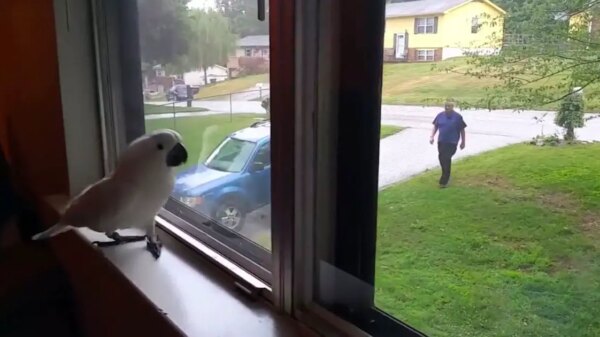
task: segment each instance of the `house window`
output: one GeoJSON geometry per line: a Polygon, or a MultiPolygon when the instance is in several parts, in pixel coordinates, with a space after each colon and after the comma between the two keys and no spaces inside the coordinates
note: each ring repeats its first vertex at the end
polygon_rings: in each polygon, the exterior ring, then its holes
{"type": "Polygon", "coordinates": [[[475,34],[479,32],[481,28],[481,24],[479,22],[479,18],[480,17],[476,16],[472,18],[471,27],[471,33],[475,34]]]}
{"type": "Polygon", "coordinates": [[[252,56],[252,50],[250,48],[246,48],[244,51],[246,57],[248,57],[252,56]]]}
{"type": "Polygon", "coordinates": [[[421,49],[417,50],[417,60],[420,61],[434,61],[435,59],[435,50],[431,49],[421,49]]]}
{"type": "Polygon", "coordinates": [[[424,18],[416,18],[415,25],[415,33],[418,34],[432,34],[436,33],[436,21],[434,17],[426,17],[424,18]]]}

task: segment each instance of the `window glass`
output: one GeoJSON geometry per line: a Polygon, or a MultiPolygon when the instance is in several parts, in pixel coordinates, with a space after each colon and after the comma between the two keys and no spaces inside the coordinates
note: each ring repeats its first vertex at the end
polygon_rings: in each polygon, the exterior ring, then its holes
{"type": "Polygon", "coordinates": [[[476,16],[472,18],[471,27],[471,33],[478,33],[480,29],[479,17],[477,16],[476,16]]]}
{"type": "Polygon", "coordinates": [[[422,34],[429,34],[434,33],[435,18],[431,17],[426,17],[428,18],[417,18],[417,33],[422,34]]]}
{"type": "Polygon", "coordinates": [[[435,51],[433,50],[426,50],[420,49],[422,50],[417,50],[417,59],[420,61],[434,61],[435,53],[435,51]]]}
{"type": "Polygon", "coordinates": [[[144,93],[145,125],[147,131],[168,128],[180,132],[189,154],[188,162],[177,170],[175,188],[167,209],[185,218],[193,226],[186,229],[192,234],[204,232],[267,269],[270,263],[271,231],[270,212],[270,166],[258,167],[257,162],[270,163],[269,154],[263,150],[270,141],[271,127],[269,121],[269,62],[257,53],[259,49],[241,46],[254,45],[263,50],[269,50],[268,22],[258,20],[257,1],[149,0],[138,0],[142,79],[144,93]]]}
{"type": "MultiPolygon", "coordinates": [[[[588,1],[559,1],[545,0],[525,2],[493,0],[484,2],[465,2],[460,10],[450,11],[440,18],[440,31],[453,32],[438,42],[412,34],[406,41],[410,56],[404,63],[390,58],[383,66],[381,133],[379,163],[375,291],[375,306],[432,337],[455,336],[499,337],[504,336],[600,336],[600,327],[597,323],[600,299],[599,190],[600,155],[600,119],[595,118],[600,108],[597,57],[600,47],[600,35],[589,26],[598,22],[599,6],[588,1]],[[418,61],[434,61],[433,66],[414,62],[413,54],[418,61]]],[[[412,31],[413,21],[402,18],[386,18],[384,49],[393,52],[395,34],[412,31]]],[[[416,23],[420,33],[426,32],[429,22],[419,17],[416,23]]],[[[414,8],[419,1],[406,1],[387,5],[414,8]]]]}

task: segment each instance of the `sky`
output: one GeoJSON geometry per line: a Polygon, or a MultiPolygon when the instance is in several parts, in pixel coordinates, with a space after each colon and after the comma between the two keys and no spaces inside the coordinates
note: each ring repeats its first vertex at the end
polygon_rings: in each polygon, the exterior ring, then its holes
{"type": "Polygon", "coordinates": [[[188,3],[188,7],[193,8],[199,8],[203,9],[208,8],[214,8],[215,6],[215,0],[192,0],[188,3]]]}

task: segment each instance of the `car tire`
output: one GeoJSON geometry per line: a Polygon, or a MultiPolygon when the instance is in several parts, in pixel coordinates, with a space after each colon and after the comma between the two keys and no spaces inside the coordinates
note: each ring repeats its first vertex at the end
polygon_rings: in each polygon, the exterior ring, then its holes
{"type": "Polygon", "coordinates": [[[223,226],[229,229],[236,231],[240,231],[243,227],[245,223],[246,217],[246,212],[242,202],[235,198],[230,197],[222,200],[216,208],[213,215],[217,222],[223,226]]]}

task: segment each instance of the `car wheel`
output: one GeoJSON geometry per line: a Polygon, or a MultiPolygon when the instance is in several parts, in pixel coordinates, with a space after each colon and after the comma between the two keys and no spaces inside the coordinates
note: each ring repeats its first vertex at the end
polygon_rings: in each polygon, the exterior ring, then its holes
{"type": "Polygon", "coordinates": [[[214,216],[217,221],[222,225],[232,230],[239,231],[243,226],[245,222],[245,211],[240,202],[234,199],[225,199],[217,208],[214,216]]]}

